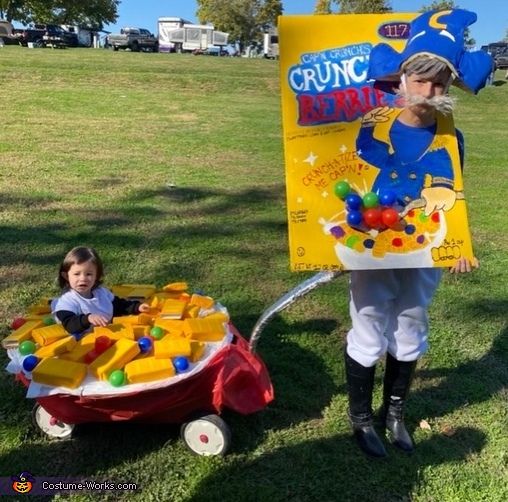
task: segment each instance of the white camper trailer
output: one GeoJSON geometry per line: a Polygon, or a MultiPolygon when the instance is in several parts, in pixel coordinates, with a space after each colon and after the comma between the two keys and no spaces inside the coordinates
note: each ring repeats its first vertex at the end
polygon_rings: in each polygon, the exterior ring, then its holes
{"type": "Polygon", "coordinates": [[[78,43],[79,47],[91,47],[92,45],[94,32],[90,29],[81,27],[76,25],[60,25],[63,29],[68,31],[77,35],[78,43]]]}
{"type": "Polygon", "coordinates": [[[229,34],[215,30],[213,25],[184,24],[181,28],[176,29],[170,32],[170,42],[175,44],[176,51],[181,52],[202,52],[217,47],[222,48],[228,44],[228,38],[229,34]]]}
{"type": "Polygon", "coordinates": [[[263,45],[263,54],[265,58],[272,59],[279,59],[279,52],[278,33],[276,28],[274,28],[265,33],[264,32],[263,45]]]}
{"type": "Polygon", "coordinates": [[[191,24],[191,22],[179,17],[162,17],[158,19],[158,30],[159,48],[159,52],[176,52],[176,44],[170,41],[171,34],[175,29],[181,28],[185,25],[191,24]]]}

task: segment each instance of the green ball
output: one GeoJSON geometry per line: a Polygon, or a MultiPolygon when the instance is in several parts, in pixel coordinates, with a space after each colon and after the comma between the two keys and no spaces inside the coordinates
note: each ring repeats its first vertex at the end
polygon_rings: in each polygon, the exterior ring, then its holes
{"type": "Polygon", "coordinates": [[[366,208],[372,208],[376,207],[379,203],[379,199],[377,194],[372,192],[367,192],[363,197],[363,203],[366,208]]]}
{"type": "Polygon", "coordinates": [[[150,329],[150,335],[157,339],[161,339],[164,335],[164,330],[160,327],[156,326],[150,329]]]}
{"type": "Polygon", "coordinates": [[[335,184],[334,192],[335,190],[335,195],[340,198],[343,199],[351,192],[351,188],[349,184],[345,181],[340,181],[335,184]]]}
{"type": "Polygon", "coordinates": [[[110,374],[108,379],[110,384],[115,387],[119,387],[123,386],[126,382],[126,379],[125,374],[123,370],[115,370],[110,374]]]}
{"type": "Polygon", "coordinates": [[[27,355],[32,354],[36,351],[36,346],[34,342],[30,340],[27,340],[22,342],[19,346],[19,350],[20,354],[24,356],[27,355]]]}
{"type": "Polygon", "coordinates": [[[54,319],[50,316],[43,318],[43,324],[47,326],[48,326],[52,325],[56,323],[54,319]]]}

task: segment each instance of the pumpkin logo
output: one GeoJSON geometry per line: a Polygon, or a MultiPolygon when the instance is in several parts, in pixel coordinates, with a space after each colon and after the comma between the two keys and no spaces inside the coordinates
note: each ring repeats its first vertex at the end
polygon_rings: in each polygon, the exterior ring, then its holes
{"type": "Polygon", "coordinates": [[[24,471],[18,476],[12,476],[11,478],[12,482],[13,480],[12,487],[14,491],[21,494],[25,494],[29,493],[32,489],[35,481],[34,477],[28,472],[24,471]]]}

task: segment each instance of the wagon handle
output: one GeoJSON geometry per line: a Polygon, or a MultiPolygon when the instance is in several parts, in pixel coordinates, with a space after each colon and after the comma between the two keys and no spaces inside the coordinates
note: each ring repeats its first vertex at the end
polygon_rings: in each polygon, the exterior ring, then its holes
{"type": "Polygon", "coordinates": [[[262,331],[268,322],[279,312],[283,310],[300,298],[319,286],[323,284],[327,283],[343,274],[343,271],[323,271],[316,274],[299,284],[281,297],[273,304],[264,311],[257,321],[251,333],[249,340],[249,349],[251,353],[256,353],[256,346],[262,331]]]}

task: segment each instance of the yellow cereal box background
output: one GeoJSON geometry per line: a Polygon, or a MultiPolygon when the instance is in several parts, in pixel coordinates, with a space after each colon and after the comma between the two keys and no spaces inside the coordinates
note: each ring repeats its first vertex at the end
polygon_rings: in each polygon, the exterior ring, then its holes
{"type": "Polygon", "coordinates": [[[414,229],[413,235],[379,232],[374,240],[368,233],[356,230],[345,223],[345,203],[335,193],[336,183],[347,181],[360,196],[369,191],[379,169],[361,160],[356,149],[356,140],[363,116],[371,110],[386,106],[397,107],[397,97],[376,89],[365,79],[371,47],[381,42],[390,43],[399,53],[407,42],[408,24],[416,15],[409,13],[388,14],[287,16],[279,17],[280,69],[291,270],[310,270],[443,267],[452,266],[459,257],[473,258],[459,162],[454,158],[454,190],[461,193],[451,210],[426,217],[421,209],[416,209],[404,218],[414,229]]]}

